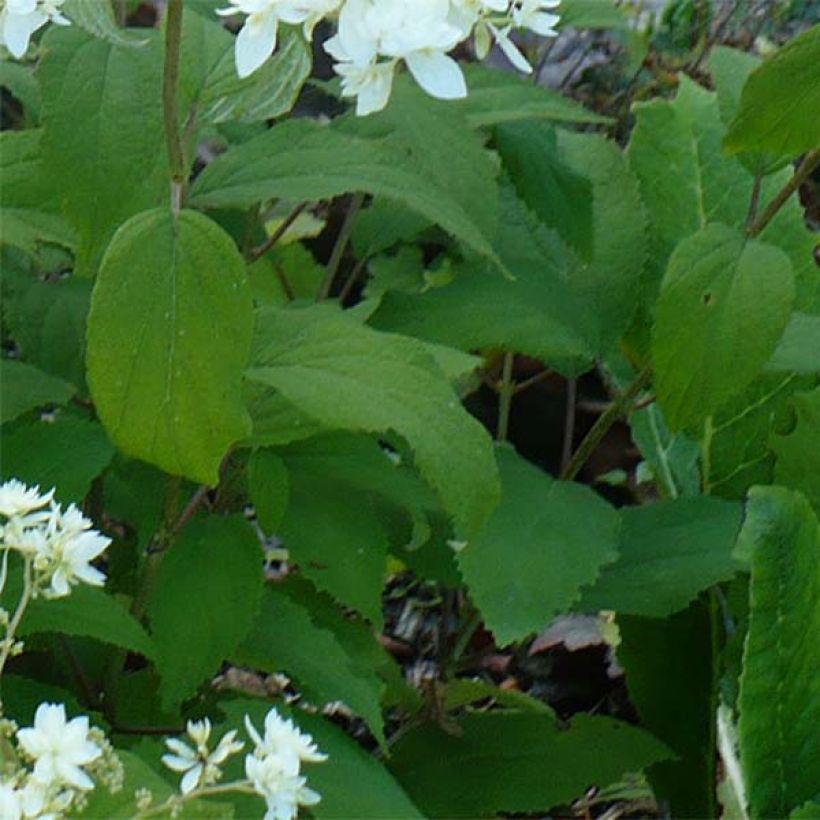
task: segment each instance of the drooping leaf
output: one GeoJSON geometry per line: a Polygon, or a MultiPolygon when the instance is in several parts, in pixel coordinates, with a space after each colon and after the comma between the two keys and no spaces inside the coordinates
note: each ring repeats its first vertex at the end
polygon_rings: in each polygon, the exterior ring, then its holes
{"type": "Polygon", "coordinates": [[[60,11],[75,24],[90,34],[108,41],[116,46],[124,46],[139,47],[146,44],[146,40],[134,32],[128,32],[117,26],[110,0],[66,0],[60,11]]]}
{"type": "Polygon", "coordinates": [[[820,25],[815,25],[787,43],[750,75],[742,91],[740,107],[726,137],[726,148],[732,152],[743,150],[760,150],[795,156],[820,146],[820,25]]]}
{"type": "MultiPolygon", "coordinates": [[[[205,207],[245,207],[277,196],[292,201],[317,201],[357,190],[393,199],[430,219],[480,253],[494,257],[489,239],[495,229],[496,193],[492,161],[454,113],[436,109],[446,119],[437,119],[437,129],[423,129],[433,153],[424,153],[412,143],[419,130],[380,138],[354,135],[333,127],[322,126],[304,119],[282,123],[261,136],[232,149],[209,165],[193,187],[192,203],[205,207]],[[447,167],[463,153],[455,167],[447,167]],[[445,181],[456,182],[450,190],[445,181]]],[[[415,111],[420,129],[431,113],[415,111]]],[[[369,127],[394,127],[380,120],[369,127]]]]}
{"type": "Polygon", "coordinates": [[[149,659],[154,658],[154,647],[151,639],[139,623],[115,597],[103,590],[79,584],[68,597],[52,600],[37,599],[32,603],[26,612],[20,635],[31,635],[45,632],[88,637],[138,653],[149,659]]]}
{"type": "Polygon", "coordinates": [[[167,210],[159,209],[139,214],[120,229],[105,256],[95,288],[88,323],[88,377],[98,413],[111,436],[123,451],[160,467],[167,472],[211,484],[217,483],[219,465],[228,447],[248,432],[249,422],[240,397],[241,373],[249,352],[252,329],[252,305],[241,256],[228,236],[212,221],[192,211],[183,211],[177,219],[167,210]]]}
{"type": "Polygon", "coordinates": [[[626,616],[617,618],[622,640],[618,648],[618,662],[624,666],[630,699],[637,709],[643,726],[669,746],[678,759],[658,762],[647,770],[647,776],[664,810],[674,817],[712,817],[716,815],[715,792],[715,703],[713,689],[715,654],[712,642],[708,604],[696,602],[687,609],[665,619],[626,616]]]}
{"type": "Polygon", "coordinates": [[[664,617],[684,609],[702,590],[732,577],[741,567],[732,554],[740,525],[741,504],[703,496],[699,496],[641,506],[623,508],[620,513],[622,522],[618,559],[603,568],[597,582],[582,594],[579,607],[585,611],[612,610],[622,613],[655,617],[664,617]]]}
{"type": "Polygon", "coordinates": [[[6,423],[35,408],[50,404],[64,404],[75,392],[74,387],[64,380],[49,375],[31,365],[15,360],[4,358],[0,362],[0,383],[2,387],[0,394],[0,424],[6,423]]]}
{"type": "Polygon", "coordinates": [[[770,441],[776,456],[774,476],[777,483],[802,492],[813,506],[816,512],[820,517],[820,386],[812,391],[795,394],[789,401],[796,414],[795,425],[791,432],[785,435],[774,435],[770,441]]]}
{"type": "Polygon", "coordinates": [[[543,813],[551,807],[577,799],[592,785],[604,787],[628,772],[636,772],[671,755],[662,744],[644,731],[609,718],[576,715],[569,729],[559,729],[551,716],[531,713],[509,714],[488,712],[469,714],[460,721],[461,735],[449,734],[431,725],[409,732],[396,744],[390,766],[398,780],[428,817],[470,817],[493,816],[499,813],[543,813]]]}
{"type": "Polygon", "coordinates": [[[103,252],[116,228],[132,215],[168,200],[169,184],[162,118],[161,74],[162,70],[161,45],[157,37],[148,37],[149,42],[138,48],[123,47],[88,35],[79,26],[51,27],[44,38],[45,55],[38,69],[43,95],[43,132],[42,149],[44,168],[58,189],[66,217],[78,233],[76,272],[82,276],[95,276],[103,252]]]}
{"type": "Polygon", "coordinates": [[[757,487],[750,491],[742,537],[751,552],[750,614],[738,700],[740,749],[751,813],[759,817],[784,816],[816,795],[820,776],[820,691],[817,686],[820,650],[820,524],[808,501],[799,493],[780,487],[757,487]]]}
{"type": "Polygon", "coordinates": [[[324,309],[282,311],[270,308],[259,311],[255,346],[248,378],[276,389],[289,401],[318,422],[331,428],[380,433],[395,430],[410,444],[419,473],[436,489],[446,508],[465,532],[475,532],[490,514],[497,497],[496,472],[489,435],[461,407],[441,371],[418,342],[398,336],[379,333],[324,309]]]}
{"type": "Polygon", "coordinates": [[[114,449],[100,424],[71,415],[60,415],[52,421],[38,420],[16,427],[4,436],[0,472],[4,479],[16,478],[31,485],[38,485],[44,489],[56,488],[55,499],[64,505],[72,502],[80,504],[90,489],[92,480],[102,472],[112,459],[114,449]]]}
{"type": "Polygon", "coordinates": [[[511,448],[502,447],[497,453],[502,479],[502,502],[483,529],[458,554],[458,564],[473,599],[482,612],[487,626],[494,634],[500,646],[544,628],[555,614],[568,608],[577,598],[581,587],[594,581],[604,564],[615,559],[619,524],[616,512],[590,490],[578,484],[556,481],[518,456],[511,448]]]}
{"type": "Polygon", "coordinates": [[[740,231],[718,224],[712,224],[681,242],[673,253],[662,285],[652,343],[654,380],[659,402],[672,429],[697,426],[724,403],[750,385],[772,354],[789,318],[794,295],[791,262],[780,249],[758,240],[747,240],[740,231]]]}
{"type": "Polygon", "coordinates": [[[190,522],[181,536],[164,557],[150,595],[148,614],[156,650],[157,665],[162,675],[162,700],[166,707],[177,704],[192,693],[200,683],[217,672],[221,663],[231,657],[252,626],[258,614],[263,588],[263,552],[256,535],[242,516],[220,518],[211,516],[208,520],[190,522]]]}
{"type": "Polygon", "coordinates": [[[348,649],[326,625],[318,625],[312,620],[309,602],[289,594],[285,589],[266,590],[258,617],[240,648],[233,653],[232,659],[244,665],[271,672],[284,672],[294,678],[307,699],[320,707],[339,700],[364,719],[381,745],[385,742],[380,700],[385,686],[372,669],[365,666],[349,654],[348,649]]]}

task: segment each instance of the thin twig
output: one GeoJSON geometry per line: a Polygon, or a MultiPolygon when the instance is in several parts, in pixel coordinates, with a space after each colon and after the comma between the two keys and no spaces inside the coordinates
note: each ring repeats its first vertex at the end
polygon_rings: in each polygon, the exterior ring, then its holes
{"type": "Polygon", "coordinates": [[[367,259],[363,258],[357,262],[348,278],[347,279],[339,294],[339,302],[343,304],[349,296],[360,276],[362,271],[366,265],[367,259]]]}
{"type": "Polygon", "coordinates": [[[294,209],[277,228],[272,235],[259,245],[252,249],[247,255],[248,262],[255,262],[271,250],[287,231],[306,208],[309,202],[303,202],[294,209]]]}
{"type": "Polygon", "coordinates": [[[331,253],[327,266],[325,278],[316,301],[328,298],[343,256],[352,233],[356,218],[364,202],[365,195],[357,192],[353,197],[331,253]]]}
{"type": "Polygon", "coordinates": [[[179,214],[182,204],[186,174],[183,149],[179,128],[178,85],[180,64],[183,6],[182,0],[168,0],[166,18],[165,45],[165,54],[163,76],[163,103],[166,144],[172,180],[171,187],[171,206],[174,213],[179,214]]]}
{"type": "Polygon", "coordinates": [[[820,149],[815,149],[806,155],[789,181],[778,193],[760,216],[752,224],[747,227],[746,232],[749,237],[754,237],[760,234],[769,224],[792,194],[799,189],[804,182],[808,179],[814,170],[820,163],[820,149]]]}
{"type": "Polygon", "coordinates": [[[176,535],[183,529],[206,499],[210,489],[208,485],[201,485],[194,494],[174,524],[171,529],[171,534],[176,535]]]}
{"type": "Polygon", "coordinates": [[[553,372],[549,369],[544,369],[544,370],[516,384],[514,391],[514,395],[517,395],[549,377],[553,372]]]}
{"type": "Polygon", "coordinates": [[[566,385],[566,402],[565,413],[564,434],[561,459],[561,472],[565,470],[571,459],[574,440],[575,426],[575,416],[577,392],[577,379],[572,378],[567,380],[566,385]]]}
{"type": "Polygon", "coordinates": [[[502,377],[498,392],[499,394],[499,410],[496,440],[502,442],[507,440],[509,429],[509,423],[512,400],[515,390],[515,386],[512,380],[513,367],[514,361],[514,353],[509,352],[504,354],[502,377]]]}
{"type": "Polygon", "coordinates": [[[585,437],[560,475],[561,479],[570,481],[574,479],[603,438],[617,420],[631,409],[634,401],[649,381],[651,374],[651,369],[645,368],[625,391],[616,398],[598,419],[589,432],[585,437]]]}
{"type": "Polygon", "coordinates": [[[762,174],[758,173],[754,179],[746,222],[747,227],[751,226],[754,222],[757,216],[762,182],[762,174]]]}

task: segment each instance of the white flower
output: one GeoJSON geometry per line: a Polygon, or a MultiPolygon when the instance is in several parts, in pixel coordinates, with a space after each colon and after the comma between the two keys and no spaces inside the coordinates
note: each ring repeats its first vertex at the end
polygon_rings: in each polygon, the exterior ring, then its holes
{"type": "Polygon", "coordinates": [[[290,719],[283,719],[274,707],[266,714],[264,726],[265,730],[264,738],[260,737],[249,717],[245,718],[246,729],[256,745],[257,755],[274,755],[282,761],[286,771],[294,775],[299,772],[300,762],[321,762],[327,760],[327,755],[320,753],[311,735],[300,732],[290,719]]]}
{"type": "Polygon", "coordinates": [[[20,820],[23,815],[22,796],[18,790],[10,783],[0,783],[0,817],[4,820],[20,820]]]}
{"type": "Polygon", "coordinates": [[[64,0],[6,0],[0,13],[0,33],[4,45],[13,56],[19,59],[24,56],[28,48],[31,36],[49,20],[60,25],[69,25],[70,21],[58,11],[64,0]]]}
{"type": "Polygon", "coordinates": [[[220,766],[227,758],[243,749],[245,744],[236,740],[236,731],[232,730],[226,733],[219,742],[213,752],[208,751],[208,742],[211,731],[210,721],[206,718],[199,722],[189,721],[187,725],[187,733],[196,745],[196,749],[179,740],[172,738],[166,739],[166,746],[174,753],[163,755],[162,762],[169,768],[184,775],[179,788],[184,796],[200,785],[209,785],[216,782],[221,776],[220,766]]]}
{"type": "Polygon", "coordinates": [[[261,756],[248,754],[245,759],[245,771],[254,788],[266,800],[267,810],[263,820],[292,820],[297,817],[299,805],[309,806],[317,804],[321,798],[318,793],[306,787],[306,779],[289,771],[284,762],[278,755],[265,755],[261,756]]]}
{"type": "Polygon", "coordinates": [[[280,0],[231,0],[231,6],[216,11],[224,17],[240,13],[248,15],[236,39],[235,50],[235,60],[238,76],[242,78],[249,76],[266,62],[276,48],[279,17],[277,10],[280,0]]]}
{"type": "Polygon", "coordinates": [[[41,703],[36,712],[33,727],[18,730],[17,737],[21,747],[35,762],[33,778],[44,784],[60,783],[82,790],[88,790],[94,788],[94,783],[82,767],[96,760],[102,753],[100,747],[88,739],[89,719],[84,716],[67,721],[64,704],[41,703]]]}
{"type": "Polygon", "coordinates": [[[547,11],[555,8],[560,4],[560,0],[514,0],[512,10],[513,21],[516,26],[529,29],[542,36],[556,37],[557,33],[554,27],[559,22],[560,17],[547,11]]]}
{"type": "MultiPolygon", "coordinates": [[[[0,485],[0,514],[8,517],[23,516],[48,504],[54,495],[55,489],[51,489],[48,493],[41,495],[39,491],[39,486],[29,487],[17,479],[11,479],[0,485]]],[[[4,9],[3,14],[7,13],[9,9],[4,9]]]]}

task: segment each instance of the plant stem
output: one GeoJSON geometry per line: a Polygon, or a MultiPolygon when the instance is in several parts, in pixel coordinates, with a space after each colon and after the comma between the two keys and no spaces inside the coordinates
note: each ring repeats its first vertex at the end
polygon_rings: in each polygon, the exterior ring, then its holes
{"type": "Polygon", "coordinates": [[[160,804],[143,810],[139,810],[136,814],[132,815],[131,820],[139,820],[165,814],[176,805],[200,798],[204,798],[231,793],[236,793],[256,795],[258,794],[251,784],[249,780],[241,780],[228,783],[196,788],[186,794],[175,794],[160,804]]]}
{"type": "Polygon", "coordinates": [[[344,253],[352,233],[356,218],[364,202],[365,195],[357,192],[353,197],[331,253],[328,263],[324,280],[318,296],[318,300],[326,299],[329,295],[344,253]]]}
{"type": "Polygon", "coordinates": [[[171,207],[174,214],[179,214],[182,206],[186,176],[184,155],[179,125],[178,87],[180,61],[182,28],[183,0],[168,0],[166,17],[164,70],[163,75],[163,95],[164,121],[167,151],[171,173],[171,207]]]}
{"type": "Polygon", "coordinates": [[[504,356],[501,382],[499,386],[499,405],[498,422],[496,436],[496,440],[501,442],[506,441],[508,437],[509,423],[512,400],[515,390],[515,386],[512,380],[513,367],[514,361],[514,353],[508,351],[504,356]]]}
{"type": "Polygon", "coordinates": [[[642,371],[624,392],[613,401],[601,415],[576,450],[565,469],[561,471],[560,479],[570,481],[575,478],[589,457],[616,421],[623,415],[629,412],[634,401],[649,381],[651,376],[651,371],[649,366],[642,371]]]}
{"type": "Polygon", "coordinates": [[[24,557],[24,581],[23,590],[14,613],[7,627],[0,651],[0,677],[2,677],[3,671],[15,645],[15,634],[19,627],[26,609],[31,600],[33,593],[32,558],[24,557]]]}
{"type": "Polygon", "coordinates": [[[820,163],[820,149],[815,149],[806,155],[787,184],[780,190],[761,215],[757,218],[747,227],[746,232],[749,237],[754,237],[760,234],[769,224],[793,193],[805,182],[820,163]]]}
{"type": "Polygon", "coordinates": [[[308,202],[303,202],[296,207],[285,219],[274,232],[274,233],[258,246],[254,248],[246,255],[249,262],[255,262],[273,248],[276,244],[293,224],[307,206],[308,202]]]}
{"type": "Polygon", "coordinates": [[[575,416],[577,392],[577,379],[572,378],[567,380],[564,434],[561,459],[561,471],[565,470],[571,459],[575,427],[575,416]]]}
{"type": "Polygon", "coordinates": [[[757,174],[754,179],[749,208],[746,223],[747,228],[753,224],[757,216],[758,211],[762,180],[762,174],[757,174]]]}

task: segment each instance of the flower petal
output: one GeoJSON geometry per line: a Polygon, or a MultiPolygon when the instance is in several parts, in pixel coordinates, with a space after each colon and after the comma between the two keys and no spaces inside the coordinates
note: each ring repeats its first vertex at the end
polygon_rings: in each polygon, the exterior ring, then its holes
{"type": "Polygon", "coordinates": [[[467,88],[463,74],[457,62],[452,58],[441,52],[423,50],[414,52],[406,56],[405,60],[410,71],[420,86],[431,96],[441,99],[459,99],[467,96],[467,88]]]}

